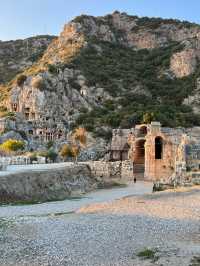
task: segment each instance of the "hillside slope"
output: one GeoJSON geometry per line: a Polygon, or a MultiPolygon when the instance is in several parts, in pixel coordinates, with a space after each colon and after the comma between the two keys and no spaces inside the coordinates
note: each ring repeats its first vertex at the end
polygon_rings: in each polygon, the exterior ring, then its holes
{"type": "Polygon", "coordinates": [[[59,125],[67,131],[78,125],[83,125],[96,136],[109,137],[111,128],[116,127],[127,128],[143,121],[144,115],[147,122],[152,119],[160,120],[164,126],[187,126],[200,125],[199,105],[200,101],[200,26],[192,23],[175,20],[166,20],[158,18],[140,18],[136,16],[130,16],[125,13],[114,12],[113,14],[102,17],[82,16],[76,18],[65,26],[59,37],[52,40],[41,58],[23,72],[26,77],[24,81],[19,83],[19,76],[6,86],[1,88],[1,107],[3,111],[3,115],[7,115],[7,111],[16,111],[19,116],[19,121],[30,120],[30,114],[34,114],[31,118],[37,125],[46,123],[50,129],[59,125]],[[24,109],[29,110],[27,115],[24,109]]]}
{"type": "Polygon", "coordinates": [[[4,83],[9,81],[26,68],[29,67],[41,57],[46,49],[50,43],[55,37],[53,36],[37,36],[35,37],[28,38],[24,40],[8,41],[0,41],[0,83],[4,83]]]}

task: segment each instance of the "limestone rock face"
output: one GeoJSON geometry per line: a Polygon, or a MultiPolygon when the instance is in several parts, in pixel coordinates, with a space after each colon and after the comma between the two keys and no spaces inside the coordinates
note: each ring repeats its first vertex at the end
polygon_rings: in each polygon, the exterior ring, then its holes
{"type": "Polygon", "coordinates": [[[171,59],[170,66],[171,71],[174,73],[177,78],[181,78],[185,76],[187,76],[193,73],[194,73],[195,70],[197,65],[197,56],[194,49],[188,49],[174,54],[171,59]]]}
{"type": "Polygon", "coordinates": [[[2,143],[7,140],[9,139],[13,139],[17,140],[24,141],[24,140],[20,134],[15,131],[10,131],[6,133],[1,136],[0,137],[0,143],[2,143]]]}
{"type": "Polygon", "coordinates": [[[82,16],[75,19],[74,22],[78,23],[80,31],[82,31],[88,36],[93,36],[104,41],[113,42],[117,42],[121,44],[126,46],[131,47],[138,49],[152,49],[158,47],[164,46],[171,41],[177,41],[181,42],[187,39],[196,38],[199,36],[200,30],[198,25],[191,27],[185,27],[178,22],[171,20],[152,19],[146,18],[140,18],[136,16],[130,16],[125,13],[114,12],[113,14],[102,17],[82,16]]]}

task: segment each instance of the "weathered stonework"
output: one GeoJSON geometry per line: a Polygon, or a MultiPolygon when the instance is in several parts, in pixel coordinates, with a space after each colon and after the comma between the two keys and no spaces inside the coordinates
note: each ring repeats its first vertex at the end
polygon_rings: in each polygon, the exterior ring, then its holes
{"type": "MultiPolygon", "coordinates": [[[[188,178],[188,176],[192,176],[194,172],[197,174],[200,169],[200,127],[196,127],[188,129],[182,128],[176,128],[174,129],[161,127],[160,122],[153,122],[149,125],[138,125],[134,128],[130,130],[128,135],[120,133],[117,138],[115,133],[121,131],[114,131],[114,133],[111,148],[111,155],[118,145],[119,152],[123,152],[123,147],[119,145],[121,143],[129,145],[128,161],[124,161],[121,157],[122,168],[121,166],[121,177],[128,168],[128,172],[123,176],[129,176],[129,180],[135,177],[138,179],[143,179],[149,181],[151,180],[165,183],[174,181],[179,182],[185,182],[188,178]]],[[[112,155],[109,159],[113,160],[112,155]]]]}

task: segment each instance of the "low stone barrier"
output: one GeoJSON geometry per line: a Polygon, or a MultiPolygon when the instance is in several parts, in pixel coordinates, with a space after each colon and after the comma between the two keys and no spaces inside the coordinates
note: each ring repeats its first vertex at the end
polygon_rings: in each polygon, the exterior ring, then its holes
{"type": "Polygon", "coordinates": [[[14,173],[9,175],[0,176],[0,203],[17,202],[42,202],[54,200],[61,200],[67,197],[81,194],[93,190],[96,186],[96,182],[92,176],[91,171],[87,165],[83,164],[78,164],[55,169],[31,171],[14,173]]]}
{"type": "Polygon", "coordinates": [[[131,162],[127,160],[127,161],[106,162],[104,161],[92,161],[84,163],[86,164],[90,167],[92,176],[93,176],[98,179],[111,179],[115,178],[116,179],[129,180],[133,179],[133,170],[131,162]]]}
{"type": "Polygon", "coordinates": [[[161,180],[154,182],[153,192],[154,191],[162,191],[179,187],[188,187],[193,186],[200,185],[200,172],[196,171],[198,172],[187,172],[182,176],[174,176],[170,179],[167,181],[161,180]]]}

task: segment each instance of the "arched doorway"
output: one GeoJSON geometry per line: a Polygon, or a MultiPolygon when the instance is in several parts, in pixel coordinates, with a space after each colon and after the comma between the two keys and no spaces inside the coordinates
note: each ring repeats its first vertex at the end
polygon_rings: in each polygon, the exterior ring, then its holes
{"type": "Polygon", "coordinates": [[[135,150],[133,166],[133,172],[134,176],[141,178],[145,177],[144,176],[144,172],[145,168],[144,166],[145,162],[145,140],[143,139],[139,140],[138,140],[135,145],[135,150]]]}
{"type": "Polygon", "coordinates": [[[161,137],[156,137],[155,140],[155,159],[162,159],[163,157],[163,141],[161,137]]]}

